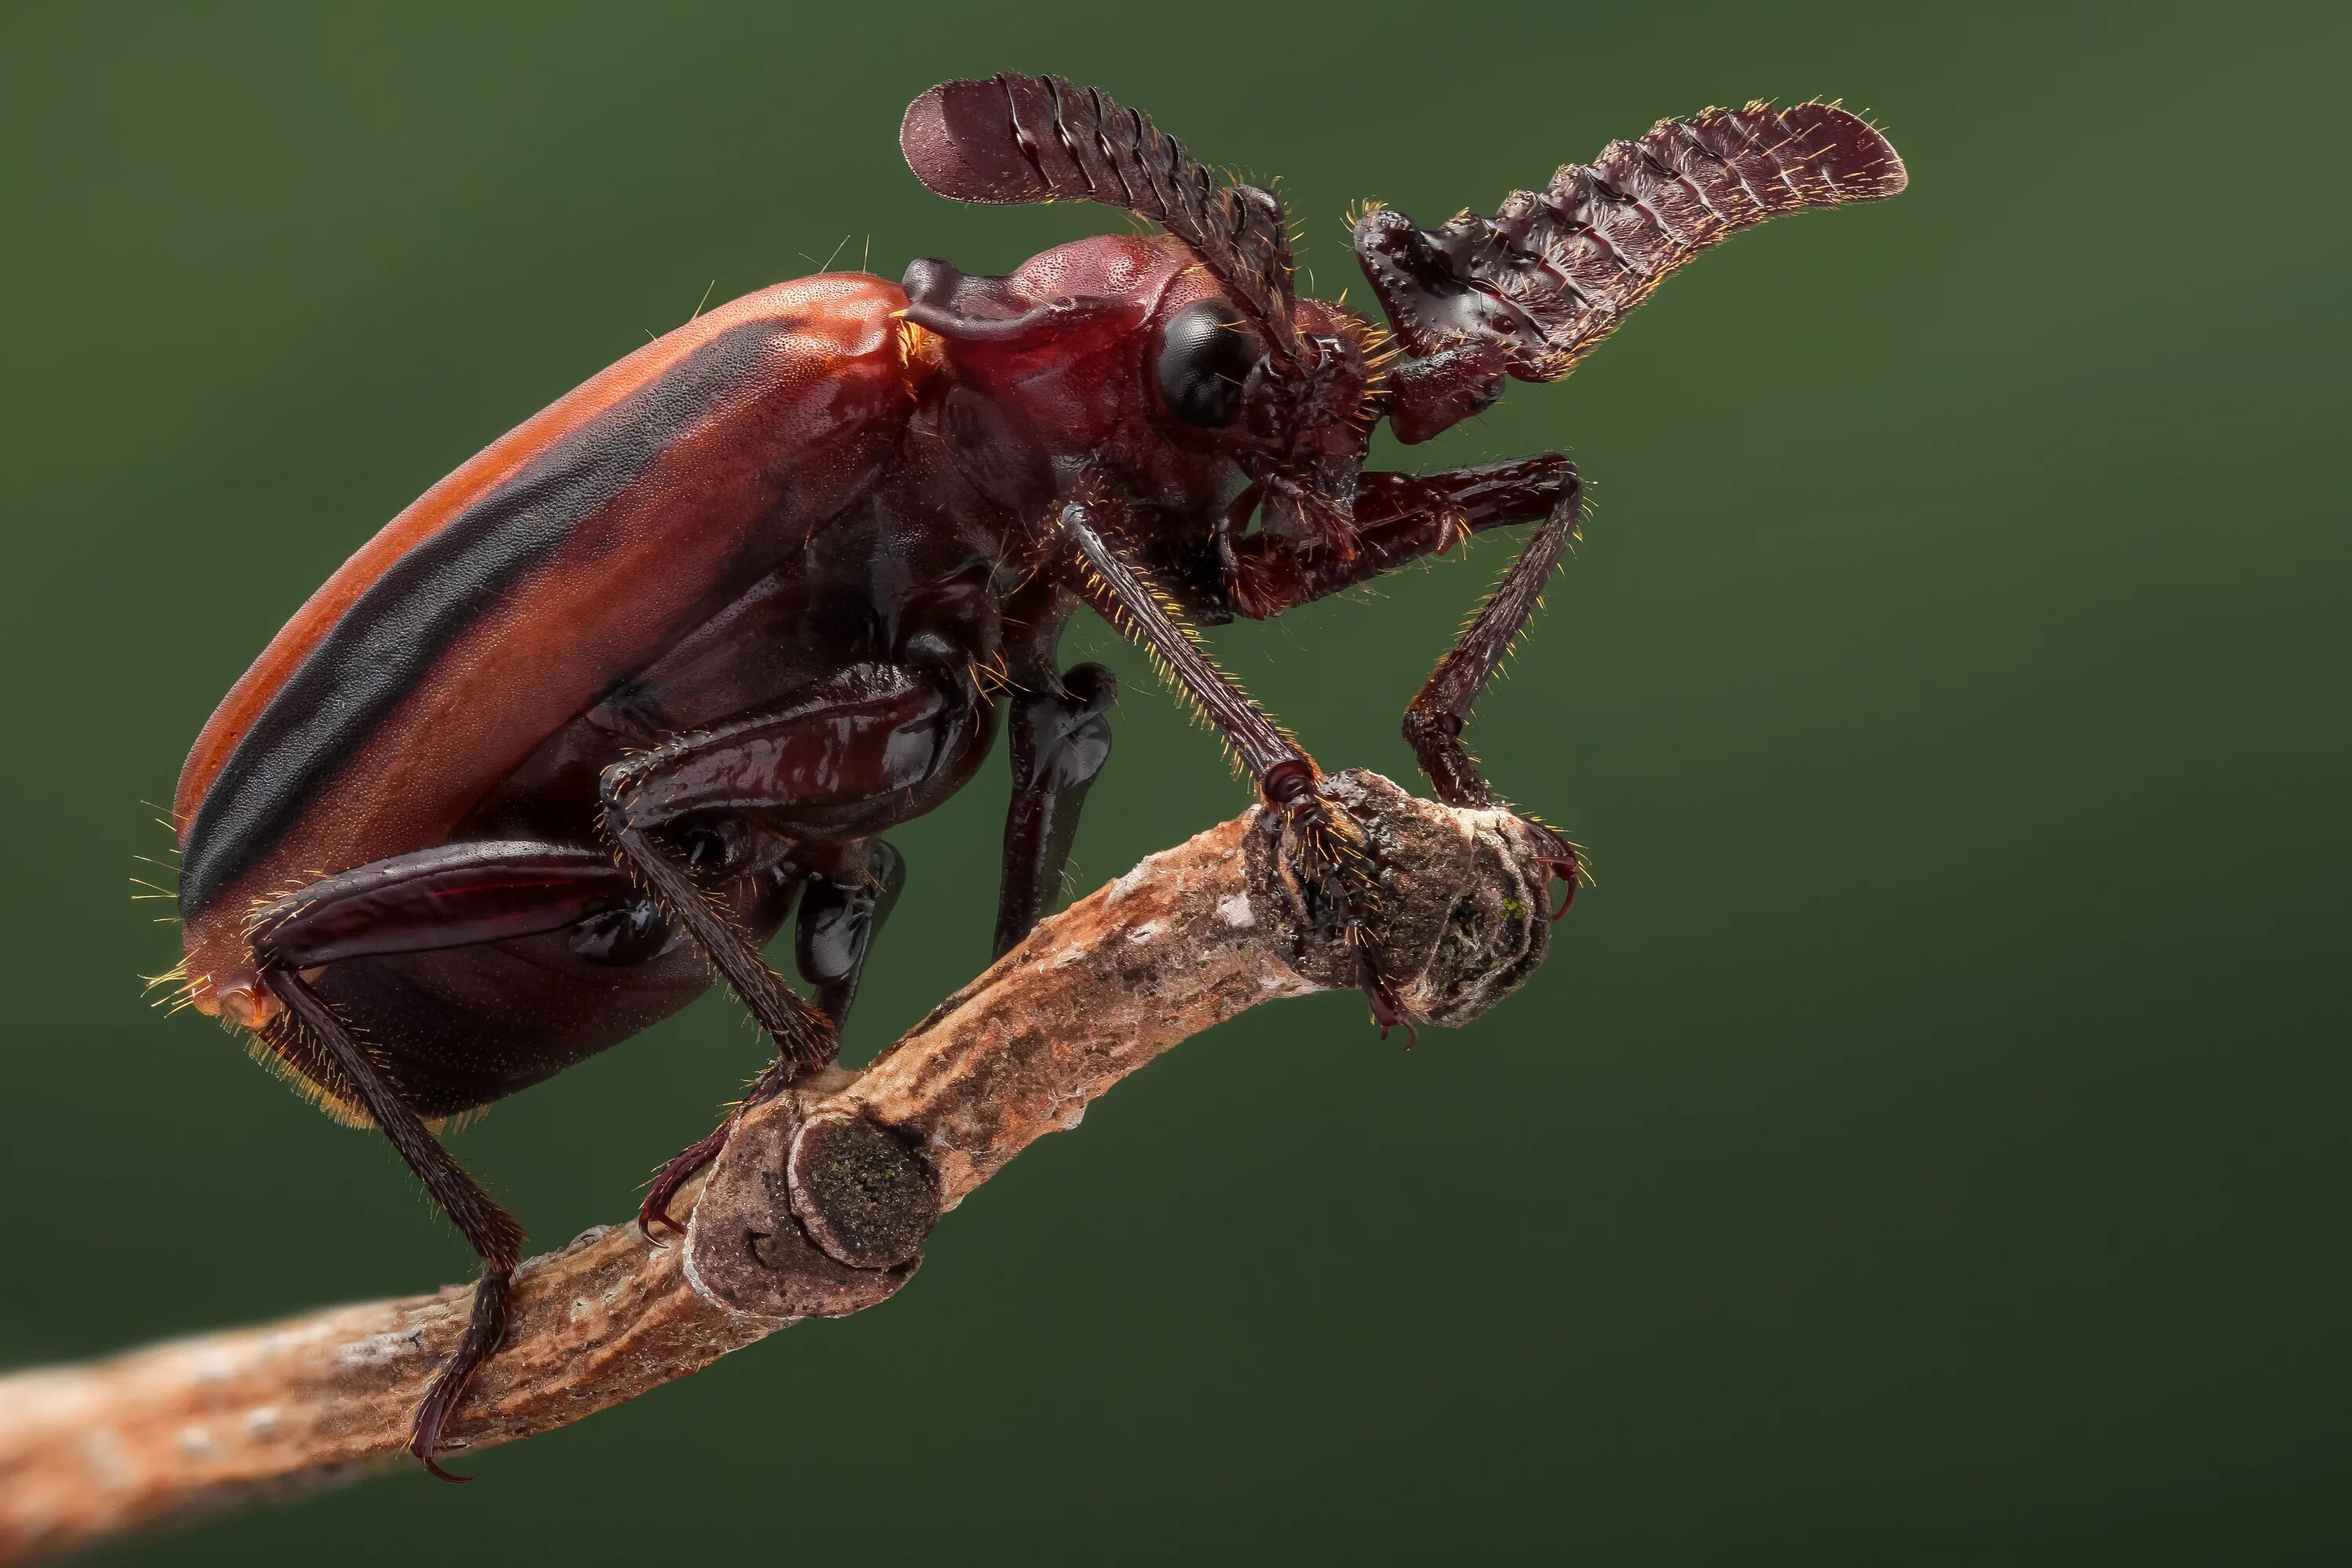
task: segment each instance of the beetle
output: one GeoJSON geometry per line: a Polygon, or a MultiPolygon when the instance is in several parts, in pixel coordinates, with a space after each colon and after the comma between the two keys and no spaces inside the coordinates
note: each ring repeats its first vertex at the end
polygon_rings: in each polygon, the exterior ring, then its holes
{"type": "MultiPolygon", "coordinates": [[[[745,1106],[833,1059],[867,952],[905,878],[882,834],[936,805],[973,776],[1003,723],[1014,777],[994,936],[1000,956],[1032,929],[1058,883],[1086,794],[1108,756],[1113,678],[1097,665],[1059,668],[1059,634],[1082,605],[1139,643],[1214,725],[1307,855],[1315,918],[1349,942],[1376,1022],[1409,1023],[1379,965],[1375,859],[1305,750],[1213,665],[1190,626],[1272,616],[1505,525],[1537,528],[1408,710],[1404,731],[1439,797],[1456,805],[1501,805],[1463,742],[1464,721],[1579,529],[1580,478],[1559,455],[1424,474],[1366,471],[1375,425],[1416,444],[1494,405],[1509,380],[1557,381],[1676,267],[1738,228],[1794,210],[1894,195],[1905,167],[1874,127],[1832,104],[1704,110],[1561,169],[1548,187],[1428,231],[1377,205],[1354,221],[1351,243],[1386,322],[1296,292],[1286,214],[1271,191],[1215,177],[1146,116],[1058,78],[1007,74],[935,86],[906,111],[900,146],[923,185],[966,203],[1094,200],[1149,219],[1157,232],[1079,239],[994,277],[917,259],[898,284],[860,271],[784,281],[709,312],[619,362],[484,449],[394,518],[306,602],[220,704],[189,753],[175,795],[185,996],[345,1122],[380,1128],[482,1260],[466,1332],[415,1414],[411,1450],[431,1471],[447,1417],[501,1337],[522,1230],[441,1146],[436,1124],[541,1080],[672,1014],[720,977],[776,1045],[745,1106]],[[789,917],[803,998],[762,955],[789,917]]],[[[724,1124],[655,1179],[640,1215],[650,1235],[684,1182],[724,1145],[724,1124]]],[[[1577,847],[1538,826],[1570,898],[1577,847]]]]}

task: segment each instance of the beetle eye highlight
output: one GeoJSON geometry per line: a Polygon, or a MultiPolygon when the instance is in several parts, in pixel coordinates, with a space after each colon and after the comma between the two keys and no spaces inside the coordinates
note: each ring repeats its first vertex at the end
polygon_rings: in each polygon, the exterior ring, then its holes
{"type": "Polygon", "coordinates": [[[1256,334],[1238,311],[1222,300],[1208,299],[1176,310],[1163,327],[1156,363],[1157,388],[1163,405],[1177,418],[1198,428],[1215,429],[1230,425],[1241,411],[1245,380],[1263,353],[1256,334]]]}

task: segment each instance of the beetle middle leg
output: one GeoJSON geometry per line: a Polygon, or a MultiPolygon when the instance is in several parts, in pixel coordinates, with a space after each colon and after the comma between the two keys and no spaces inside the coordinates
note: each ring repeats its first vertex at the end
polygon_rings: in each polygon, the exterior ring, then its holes
{"type": "Polygon", "coordinates": [[[924,667],[862,664],[818,684],[790,703],[677,738],[607,768],[601,783],[604,825],[624,860],[685,930],[775,1042],[779,1054],[718,1131],[676,1157],[657,1176],[641,1209],[641,1224],[672,1226],[667,1204],[689,1176],[719,1153],[736,1118],[809,1070],[829,1064],[838,1052],[837,1013],[847,1009],[870,938],[904,874],[896,852],[874,840],[862,868],[845,864],[820,874],[804,897],[799,955],[821,998],[814,1005],[792,991],[695,879],[697,856],[723,870],[729,822],[753,817],[768,830],[809,846],[863,844],[874,827],[910,816],[927,792],[953,788],[977,742],[985,742],[987,715],[961,665],[943,658],[924,667]]]}
{"type": "MultiPolygon", "coordinates": [[[[795,965],[804,981],[817,988],[816,1009],[831,1025],[837,1039],[856,994],[872,943],[903,888],[906,869],[898,850],[878,839],[841,847],[842,852],[825,858],[828,867],[808,873],[802,894],[795,939],[795,965]]],[[[640,1209],[641,1226],[677,1227],[668,1213],[671,1202],[686,1183],[720,1153],[741,1110],[760,1104],[785,1088],[800,1067],[792,1058],[781,1056],[750,1085],[734,1111],[719,1128],[670,1159],[650,1182],[640,1209]]]]}
{"type": "MultiPolygon", "coordinates": [[[[1579,489],[1576,470],[1563,456],[1545,456],[1423,475],[1375,471],[1360,475],[1355,514],[1354,551],[1344,554],[1316,540],[1256,533],[1229,543],[1223,570],[1227,595],[1237,612],[1253,619],[1269,618],[1463,544],[1475,532],[1540,521],[1579,489]]],[[[1255,500],[1252,495],[1234,509],[1238,514],[1255,500]]]]}

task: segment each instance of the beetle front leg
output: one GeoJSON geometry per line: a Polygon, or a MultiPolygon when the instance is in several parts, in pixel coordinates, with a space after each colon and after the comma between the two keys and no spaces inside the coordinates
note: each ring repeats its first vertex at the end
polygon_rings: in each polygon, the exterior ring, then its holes
{"type": "Polygon", "coordinates": [[[1156,655],[1164,670],[1224,736],[1266,800],[1298,836],[1314,880],[1309,889],[1310,911],[1344,940],[1355,957],[1359,983],[1382,1030],[1411,1022],[1381,967],[1372,929],[1379,906],[1378,866],[1363,830],[1345,810],[1318,794],[1319,769],[1297,743],[1222,672],[1110,541],[1086,503],[1069,502],[1059,513],[1059,526],[1077,556],[1071,586],[1115,626],[1156,655]]]}
{"type": "Polygon", "coordinates": [[[1369,471],[1359,480],[1353,553],[1342,554],[1318,540],[1254,534],[1230,544],[1225,565],[1226,592],[1236,612],[1261,620],[1349,588],[1412,563],[1444,553],[1479,531],[1543,520],[1579,488],[1576,469],[1565,456],[1547,455],[1504,463],[1423,474],[1369,471]]]}
{"type": "MultiPolygon", "coordinates": [[[[1479,695],[1537,608],[1542,589],[1576,537],[1581,512],[1581,491],[1572,481],[1409,706],[1402,728],[1423,769],[1443,800],[1457,807],[1501,805],[1462,739],[1465,722],[1479,695]]],[[[1551,840],[1551,868],[1567,890],[1553,917],[1559,919],[1572,903],[1583,866],[1578,847],[1546,825],[1522,816],[1551,840]]]]}
{"type": "MultiPolygon", "coordinates": [[[[1542,588],[1575,539],[1583,507],[1580,482],[1570,460],[1553,454],[1512,463],[1424,475],[1366,474],[1360,494],[1356,552],[1347,557],[1316,544],[1254,535],[1234,547],[1228,590],[1236,607],[1255,617],[1268,616],[1357,584],[1396,567],[1442,551],[1473,532],[1541,519],[1543,522],[1408,708],[1403,733],[1441,800],[1470,808],[1500,805],[1461,739],[1470,710],[1538,605],[1542,588]]],[[[1559,912],[1572,902],[1581,866],[1578,847],[1556,832],[1529,818],[1553,843],[1552,868],[1569,889],[1559,912]]]]}

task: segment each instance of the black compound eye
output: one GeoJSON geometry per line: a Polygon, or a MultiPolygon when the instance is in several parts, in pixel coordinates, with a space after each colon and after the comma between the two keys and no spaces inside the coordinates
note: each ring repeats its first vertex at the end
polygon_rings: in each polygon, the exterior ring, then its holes
{"type": "Polygon", "coordinates": [[[1241,410],[1245,381],[1263,353],[1257,336],[1236,310],[1221,300],[1206,300],[1184,307],[1171,316],[1162,331],[1156,365],[1157,387],[1163,405],[1176,418],[1199,428],[1214,429],[1230,425],[1241,410]]]}

